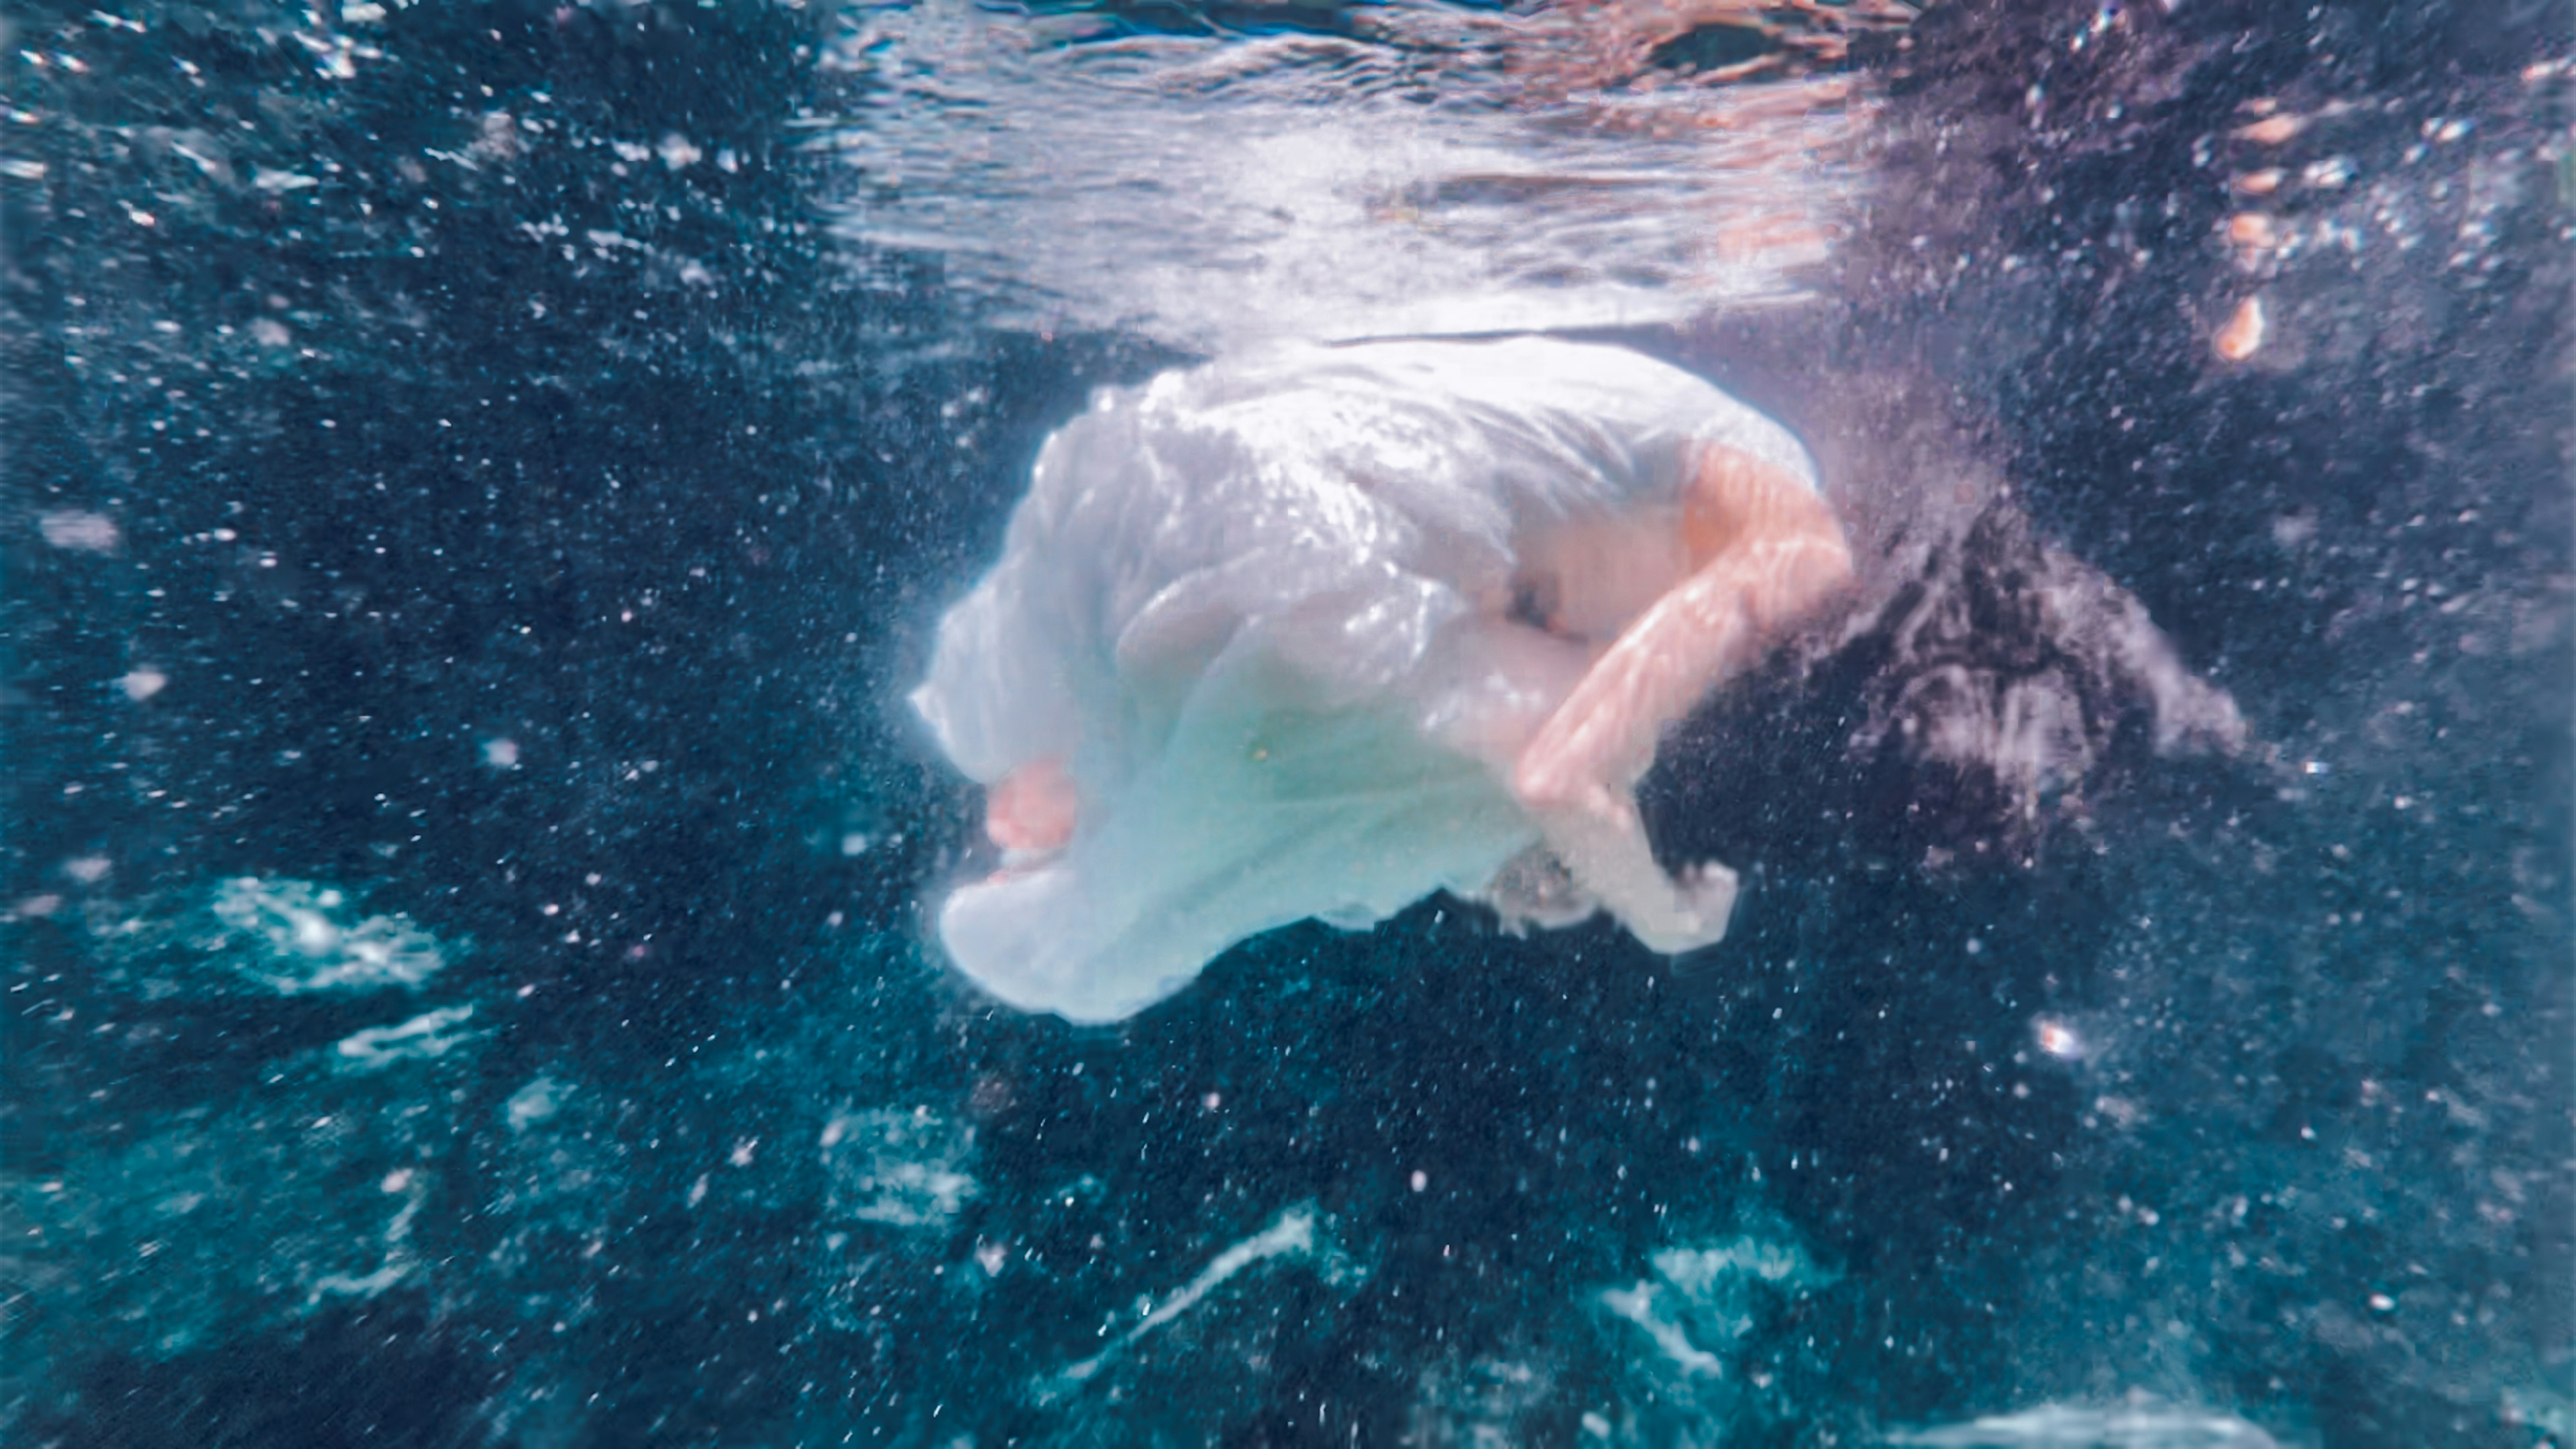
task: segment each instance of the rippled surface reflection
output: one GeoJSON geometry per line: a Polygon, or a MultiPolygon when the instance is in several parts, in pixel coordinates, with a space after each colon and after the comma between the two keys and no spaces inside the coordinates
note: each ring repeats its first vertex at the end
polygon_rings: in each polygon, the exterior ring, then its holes
{"type": "Polygon", "coordinates": [[[830,62],[862,81],[858,109],[821,125],[855,178],[840,226],[856,240],[943,257],[950,281],[989,297],[993,320],[1049,328],[1128,327],[1192,349],[1220,350],[1274,335],[1319,338],[1644,325],[1792,298],[1847,221],[1861,182],[1853,159],[1869,107],[1850,78],[1818,73],[1817,59],[1844,53],[1843,32],[1894,30],[1908,11],[1818,11],[1834,26],[1801,50],[1745,26],[1691,26],[1688,13],[1639,17],[1608,7],[1528,14],[1445,5],[1250,10],[1230,26],[1173,12],[1184,33],[1155,32],[1089,12],[1021,15],[951,0],[860,11],[830,62]],[[1745,37],[1754,65],[1697,67],[1679,42],[1716,30],[1745,37]]]}

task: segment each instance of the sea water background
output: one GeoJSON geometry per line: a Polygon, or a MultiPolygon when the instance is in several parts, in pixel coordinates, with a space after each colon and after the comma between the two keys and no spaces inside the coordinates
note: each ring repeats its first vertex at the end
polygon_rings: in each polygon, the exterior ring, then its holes
{"type": "MultiPolygon", "coordinates": [[[[1950,7],[1860,60],[1868,110],[1790,109],[1794,186],[1648,134],[1629,150],[1571,117],[1671,98],[1529,94],[1391,24],[1484,33],[1493,11],[906,12],[422,3],[24,8],[7,22],[7,1027],[0,1169],[10,1439],[71,1444],[1325,1442],[2541,1444],[2569,1436],[2567,21],[2554,8],[1950,7]],[[971,812],[892,704],[928,621],[988,553],[1034,443],[1086,390],[1296,316],[1269,283],[1205,295],[1097,243],[1098,195],[1046,187],[1068,165],[1126,166],[1114,108],[1060,133],[1070,77],[1255,54],[1254,82],[1126,136],[1143,156],[1226,157],[1260,106],[1359,107],[1281,36],[1458,85],[1469,165],[1438,143],[1312,183],[1272,240],[1324,246],[1352,218],[1433,241],[1308,303],[1592,284],[1482,259],[1515,234],[1579,260],[1623,244],[1616,294],[1545,294],[1564,325],[1675,320],[1726,302],[1801,300],[1638,339],[1719,369],[1820,436],[1883,432],[1925,495],[2014,496],[2044,531],[2130,587],[2243,708],[2263,748],[2232,762],[2122,754],[2019,829],[1987,829],[1926,777],[1848,750],[1870,654],[1739,704],[1767,754],[1691,754],[1747,719],[1697,726],[1649,794],[1664,829],[1749,866],[1755,887],[1726,953],[1678,976],[1601,929],[1520,942],[1436,901],[1367,937],[1285,931],[1123,1030],[1083,1032],[990,1009],[939,973],[914,905],[956,862],[971,812]],[[1007,174],[896,183],[970,107],[1035,136],[1007,174]],[[1698,253],[1699,206],[1792,205],[1833,244],[1698,253]],[[2246,366],[2213,359],[2210,331],[2258,292],[2274,326],[2246,366]],[[1612,158],[1639,232],[1567,206],[1612,158]],[[955,45],[970,23],[1029,37],[1021,70],[955,45]],[[2267,97],[2308,125],[2277,146],[2236,136],[2267,97]],[[2238,210],[2275,217],[2277,245],[2228,241],[2238,210]],[[2256,205],[2235,180],[2277,164],[2287,181],[2256,205]]],[[[1171,178],[1167,264],[1236,225],[1188,170],[1171,178]]]]}

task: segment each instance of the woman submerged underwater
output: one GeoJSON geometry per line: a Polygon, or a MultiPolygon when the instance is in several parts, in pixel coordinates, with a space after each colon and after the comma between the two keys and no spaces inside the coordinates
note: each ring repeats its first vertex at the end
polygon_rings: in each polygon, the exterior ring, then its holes
{"type": "Polygon", "coordinates": [[[1003,1002],[1085,1023],[1120,1019],[1172,994],[1233,943],[1308,917],[1362,929],[1439,889],[1491,904],[1511,927],[1571,925],[1605,908],[1649,950],[1677,955],[1721,940],[1737,893],[1734,872],[1712,861],[1669,875],[1654,859],[1634,798],[1663,732],[1852,577],[1852,553],[1804,448],[1780,425],[1691,374],[1620,347],[1530,338],[1305,346],[1163,374],[1138,389],[1107,389],[1042,447],[998,564],[943,620],[915,707],[955,766],[987,788],[987,832],[1004,853],[1000,871],[947,896],[938,934],[958,969],[1003,1002]]]}

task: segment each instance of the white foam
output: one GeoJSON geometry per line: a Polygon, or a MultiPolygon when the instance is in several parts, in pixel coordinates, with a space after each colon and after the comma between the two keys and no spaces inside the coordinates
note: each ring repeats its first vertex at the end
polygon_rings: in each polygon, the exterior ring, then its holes
{"type": "Polygon", "coordinates": [[[901,1228],[945,1227],[981,1189],[966,1167],[973,1148],[973,1131],[926,1110],[878,1109],[837,1113],[825,1127],[819,1141],[831,1177],[830,1204],[836,1216],[901,1228]]]}
{"type": "Polygon", "coordinates": [[[81,552],[107,553],[115,550],[121,542],[121,534],[115,522],[106,515],[82,510],[54,510],[42,514],[38,520],[40,533],[48,544],[57,548],[81,552]]]}
{"type": "Polygon", "coordinates": [[[2141,1400],[2106,1406],[2050,1404],[2012,1414],[1980,1418],[1966,1423],[1916,1430],[1897,1430],[1886,1433],[1886,1443],[1933,1449],[2278,1449],[2278,1442],[2261,1428],[2233,1415],[2218,1410],[2141,1400]]]}
{"type": "Polygon", "coordinates": [[[344,1067],[360,1071],[373,1071],[402,1061],[435,1058],[470,1039],[475,1034],[454,1029],[474,1015],[472,1005],[461,1005],[426,1012],[397,1024],[360,1030],[337,1042],[335,1050],[344,1067]]]}
{"type": "Polygon", "coordinates": [[[241,974],[288,996],[311,991],[360,991],[419,986],[445,966],[444,953],[435,939],[401,914],[371,916],[349,923],[342,892],[306,881],[244,877],[223,881],[211,908],[218,921],[266,947],[247,953],[236,964],[241,974]]]}

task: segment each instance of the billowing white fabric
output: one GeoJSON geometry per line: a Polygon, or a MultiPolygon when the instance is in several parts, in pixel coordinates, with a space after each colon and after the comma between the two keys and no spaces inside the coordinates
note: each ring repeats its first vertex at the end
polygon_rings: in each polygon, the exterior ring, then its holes
{"type": "Polygon", "coordinates": [[[1506,791],[1490,740],[1523,738],[1567,693],[1591,658],[1585,646],[1507,620],[1519,542],[1550,526],[1677,500],[1702,443],[1725,443],[1811,482],[1814,465],[1786,430],[1692,375],[1622,348],[1523,338],[1300,348],[1165,374],[1139,389],[1109,389],[1044,444],[998,565],[942,620],[928,677],[910,698],[952,762],[987,785],[1044,756],[1064,760],[1083,800],[1077,833],[1059,855],[954,891],[940,913],[940,936],[955,965],[1001,1001],[1082,1021],[1118,1020],[1176,991],[1231,944],[1307,917],[1365,928],[1439,888],[1472,896],[1539,833],[1506,791]]]}

